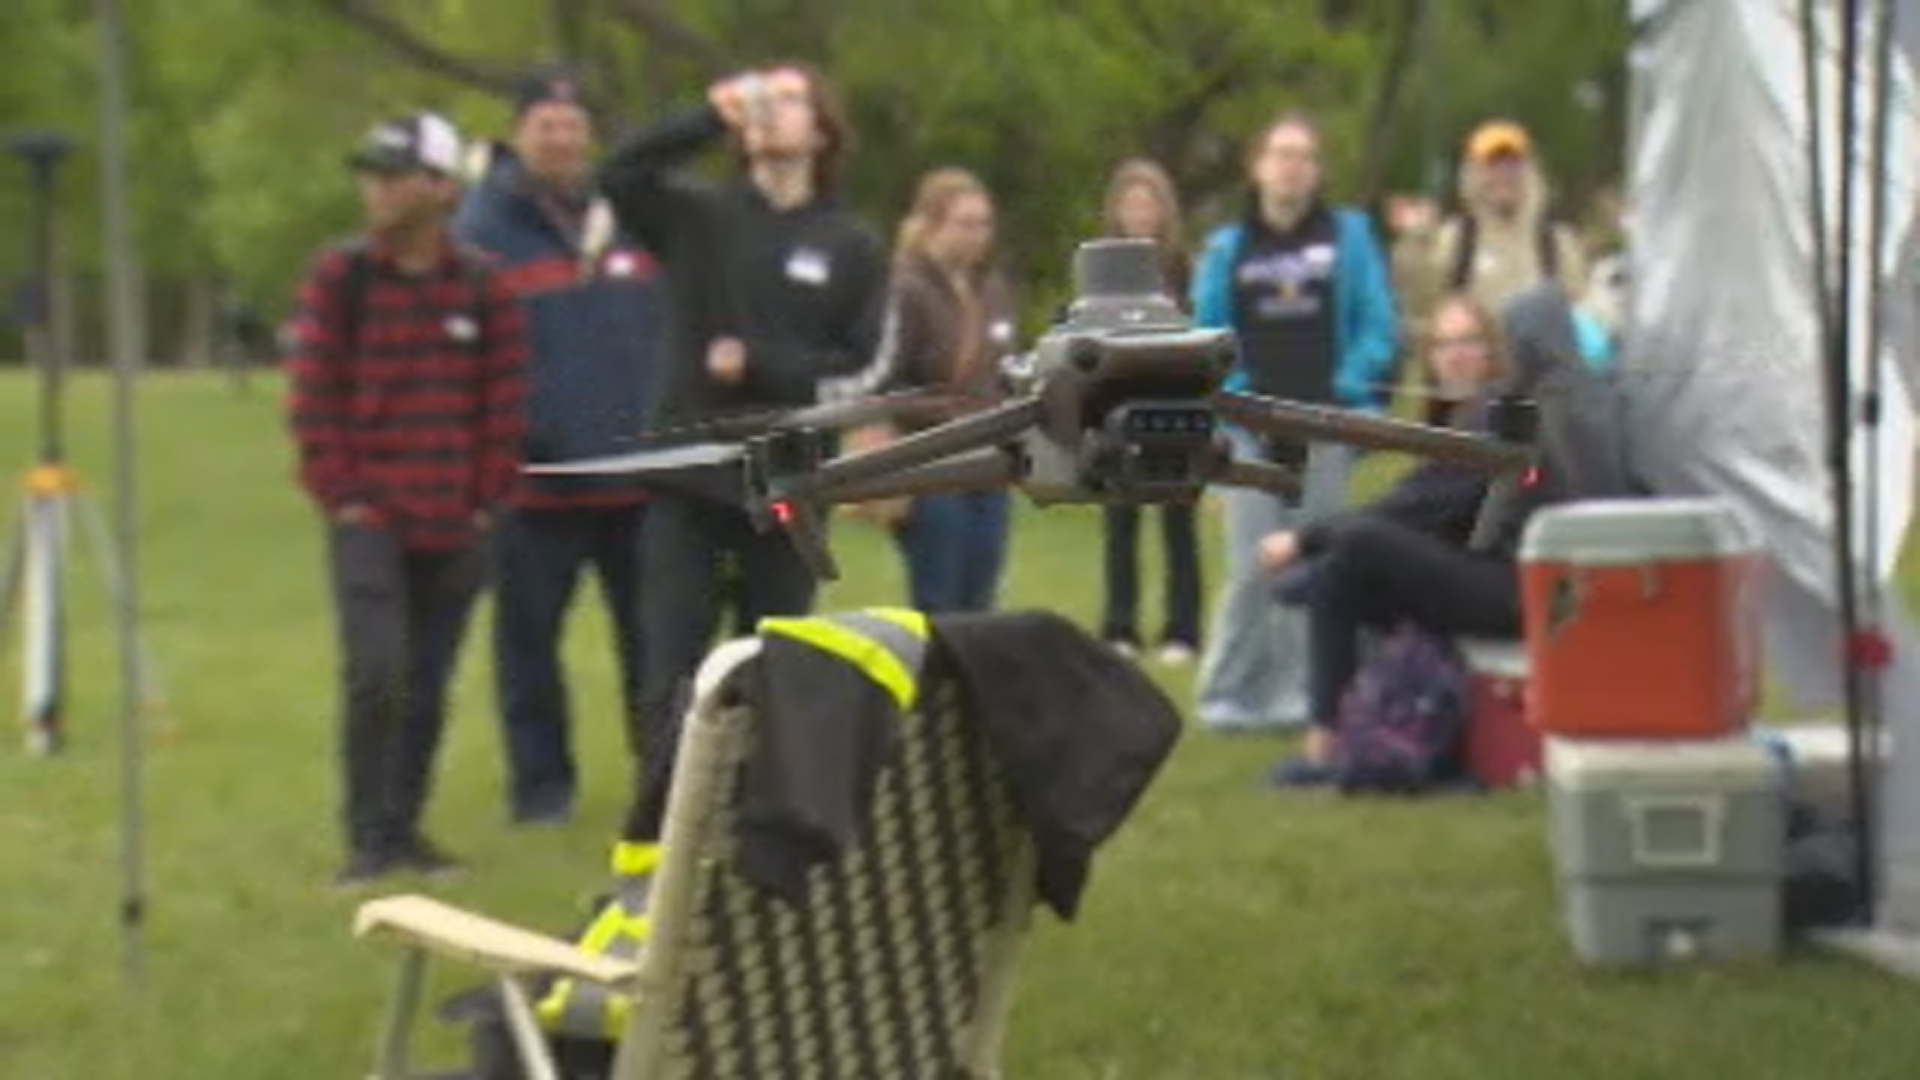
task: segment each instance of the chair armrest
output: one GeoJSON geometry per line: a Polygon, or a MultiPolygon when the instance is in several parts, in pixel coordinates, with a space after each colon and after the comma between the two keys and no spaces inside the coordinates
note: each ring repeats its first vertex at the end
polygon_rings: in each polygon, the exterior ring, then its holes
{"type": "Polygon", "coordinates": [[[552,973],[592,982],[625,992],[632,992],[640,968],[637,962],[588,953],[567,942],[455,907],[425,896],[399,895],[368,901],[358,908],[353,929],[357,937],[392,939],[504,974],[526,975],[552,973]]]}

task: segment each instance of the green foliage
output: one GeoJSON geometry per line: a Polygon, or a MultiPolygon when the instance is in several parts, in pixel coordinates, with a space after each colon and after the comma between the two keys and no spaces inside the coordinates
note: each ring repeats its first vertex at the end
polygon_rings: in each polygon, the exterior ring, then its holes
{"type": "MultiPolygon", "coordinates": [[[[1434,55],[1416,57],[1385,134],[1368,125],[1396,39],[1420,5],[1399,0],[1203,0],[1177,5],[1141,0],[1088,0],[1064,7],[1005,0],[707,0],[668,5],[592,0],[354,0],[308,0],[271,6],[248,0],[123,0],[131,27],[133,199],[143,264],[161,278],[229,279],[252,303],[277,311],[313,245],[354,227],[355,203],[338,163],[343,148],[378,115],[422,106],[443,109],[474,133],[498,133],[506,117],[499,93],[510,71],[566,52],[578,57],[615,124],[643,120],[671,102],[690,100],[726,64],[793,54],[821,62],[841,86],[863,140],[848,177],[854,205],[888,234],[923,169],[953,163],[979,171],[1002,197],[1008,251],[1039,309],[1061,292],[1072,242],[1097,229],[1104,175],[1123,156],[1146,153],[1165,162],[1180,181],[1199,229],[1225,213],[1240,182],[1243,141],[1268,116],[1287,106],[1312,111],[1328,130],[1330,187],[1343,197],[1356,193],[1362,162],[1384,150],[1387,181],[1400,188],[1419,184],[1430,144],[1449,149],[1476,118],[1514,114],[1539,130],[1556,173],[1579,189],[1615,170],[1619,105],[1597,116],[1576,100],[1575,87],[1592,79],[1613,86],[1626,33],[1622,0],[1502,6],[1490,26],[1459,5],[1433,2],[1441,20],[1434,55]],[[388,21],[371,29],[348,17],[355,9],[388,21]]],[[[10,0],[0,40],[0,112],[23,123],[65,126],[97,151],[98,41],[89,6],[52,0],[10,0]]],[[[64,202],[72,256],[83,271],[98,267],[98,153],[86,153],[68,173],[64,202]]],[[[0,179],[0,210],[18,221],[21,186],[0,179]]],[[[17,267],[19,255],[0,251],[0,268],[17,267]]]]}

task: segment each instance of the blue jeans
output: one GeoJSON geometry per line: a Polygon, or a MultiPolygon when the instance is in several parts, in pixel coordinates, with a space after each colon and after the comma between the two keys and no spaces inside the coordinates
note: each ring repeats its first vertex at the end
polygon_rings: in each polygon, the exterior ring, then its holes
{"type": "Polygon", "coordinates": [[[498,534],[494,634],[497,692],[507,752],[509,801],[515,814],[526,815],[568,810],[574,798],[577,777],[573,751],[570,699],[561,661],[562,632],[583,571],[591,568],[598,576],[601,594],[614,628],[614,642],[625,706],[630,714],[638,709],[640,693],[639,556],[643,506],[513,510],[501,521],[498,534]]]}
{"type": "MultiPolygon", "coordinates": [[[[1343,509],[1354,457],[1352,449],[1335,443],[1313,446],[1300,501],[1297,505],[1254,489],[1221,489],[1225,512],[1226,552],[1225,580],[1206,636],[1197,686],[1197,718],[1204,727],[1225,730],[1267,730],[1303,726],[1310,720],[1308,635],[1304,611],[1278,603],[1273,593],[1274,579],[1258,564],[1257,551],[1260,539],[1271,532],[1298,528],[1309,520],[1343,509]]],[[[1237,431],[1231,433],[1235,456],[1254,458],[1262,453],[1254,440],[1237,431]]]]}
{"type": "Polygon", "coordinates": [[[911,606],[926,613],[981,612],[994,608],[1008,546],[1010,498],[1006,491],[917,496],[905,521],[894,532],[906,565],[911,606]]]}

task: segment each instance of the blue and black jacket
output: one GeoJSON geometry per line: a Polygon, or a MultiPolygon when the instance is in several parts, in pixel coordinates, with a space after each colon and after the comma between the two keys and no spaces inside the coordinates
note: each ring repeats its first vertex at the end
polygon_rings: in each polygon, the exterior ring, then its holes
{"type": "MultiPolygon", "coordinates": [[[[526,459],[531,462],[571,460],[633,451],[646,422],[659,333],[659,266],[652,255],[619,233],[605,204],[586,203],[581,228],[571,228],[546,204],[518,158],[505,146],[496,146],[484,176],[470,189],[455,218],[455,234],[501,261],[505,278],[527,309],[531,350],[528,373],[526,459]]],[[[644,493],[634,477],[528,476],[517,499],[522,505],[542,507],[627,504],[640,501],[644,493]]]]}
{"type": "MultiPolygon", "coordinates": [[[[1323,208],[1332,239],[1330,337],[1332,382],[1330,400],[1323,394],[1306,394],[1346,408],[1378,413],[1389,405],[1399,337],[1398,316],[1386,264],[1365,214],[1345,207],[1323,208]]],[[[1244,336],[1246,328],[1236,324],[1236,294],[1238,274],[1255,218],[1251,210],[1246,219],[1220,227],[1209,236],[1199,261],[1192,289],[1192,308],[1197,326],[1230,329],[1244,336]]],[[[1287,364],[1287,357],[1249,355],[1243,339],[1242,355],[1226,383],[1227,389],[1274,393],[1273,367],[1287,364]]]]}

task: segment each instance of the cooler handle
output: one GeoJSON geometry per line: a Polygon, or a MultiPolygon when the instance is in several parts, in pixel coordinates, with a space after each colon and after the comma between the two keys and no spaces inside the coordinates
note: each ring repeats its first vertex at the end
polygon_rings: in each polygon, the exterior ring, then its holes
{"type": "Polygon", "coordinates": [[[1622,796],[1622,806],[1630,828],[1632,856],[1638,865],[1655,868],[1710,868],[1720,864],[1722,857],[1721,845],[1726,807],[1725,799],[1717,796],[1628,796],[1622,796]],[[1691,814],[1700,821],[1700,843],[1694,849],[1658,848],[1653,842],[1653,823],[1657,816],[1677,813],[1691,814]]]}
{"type": "MultiPolygon", "coordinates": [[[[1578,616],[1593,588],[1589,575],[1590,568],[1581,567],[1562,574],[1556,580],[1548,601],[1548,637],[1557,638],[1578,616]]],[[[1662,583],[1658,566],[1643,564],[1637,568],[1643,599],[1650,602],[1660,597],[1662,583]]]]}

